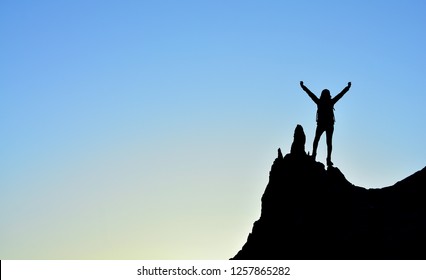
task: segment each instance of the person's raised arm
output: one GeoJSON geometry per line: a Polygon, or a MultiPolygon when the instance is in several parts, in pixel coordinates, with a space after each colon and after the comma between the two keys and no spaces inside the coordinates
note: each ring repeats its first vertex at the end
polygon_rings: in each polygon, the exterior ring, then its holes
{"type": "Polygon", "coordinates": [[[348,82],[348,85],[338,94],[332,99],[333,101],[333,103],[335,103],[341,98],[342,98],[345,93],[349,90],[351,86],[351,82],[348,82]]]}
{"type": "Polygon", "coordinates": [[[313,93],[304,85],[303,81],[300,81],[300,85],[302,88],[309,96],[315,103],[318,103],[319,100],[317,96],[313,93]]]}

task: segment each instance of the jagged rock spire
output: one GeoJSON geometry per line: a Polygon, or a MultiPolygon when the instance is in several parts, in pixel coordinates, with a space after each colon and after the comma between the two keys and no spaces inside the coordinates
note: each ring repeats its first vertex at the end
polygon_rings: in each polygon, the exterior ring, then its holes
{"type": "Polygon", "coordinates": [[[300,124],[298,124],[295,129],[294,133],[294,137],[293,142],[291,146],[291,154],[298,155],[305,155],[305,149],[306,137],[303,128],[300,124]]]}

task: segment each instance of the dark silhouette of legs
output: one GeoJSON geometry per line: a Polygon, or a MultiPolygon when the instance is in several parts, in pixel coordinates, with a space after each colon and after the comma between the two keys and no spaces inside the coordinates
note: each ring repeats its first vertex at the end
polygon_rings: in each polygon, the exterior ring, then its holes
{"type": "Polygon", "coordinates": [[[332,146],[332,138],[334,130],[334,126],[331,126],[326,129],[326,133],[327,151],[327,166],[332,166],[333,164],[331,160],[332,146]]]}
{"type": "Polygon", "coordinates": [[[316,159],[317,149],[320,138],[322,134],[325,130],[322,126],[317,125],[316,132],[313,144],[312,158],[315,160],[316,159]]]}
{"type": "Polygon", "coordinates": [[[315,160],[316,158],[317,150],[319,141],[324,131],[326,132],[327,152],[327,166],[330,166],[334,164],[331,162],[332,144],[332,138],[334,130],[334,126],[333,125],[329,126],[326,127],[321,125],[317,125],[316,132],[313,144],[312,158],[315,160]]]}

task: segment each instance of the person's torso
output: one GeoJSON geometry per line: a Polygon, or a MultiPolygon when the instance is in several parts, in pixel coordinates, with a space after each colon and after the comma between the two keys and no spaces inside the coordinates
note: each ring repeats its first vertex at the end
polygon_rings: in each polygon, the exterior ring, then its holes
{"type": "Polygon", "coordinates": [[[323,125],[333,125],[335,120],[334,117],[334,105],[332,101],[330,100],[319,100],[318,104],[317,115],[317,123],[323,125]]]}

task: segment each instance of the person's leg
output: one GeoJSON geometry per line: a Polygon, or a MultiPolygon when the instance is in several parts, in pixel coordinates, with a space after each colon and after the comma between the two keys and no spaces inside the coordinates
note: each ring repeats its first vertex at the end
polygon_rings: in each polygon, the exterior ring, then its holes
{"type": "Polygon", "coordinates": [[[332,160],[331,162],[332,144],[332,139],[334,130],[334,126],[331,126],[326,129],[326,133],[327,151],[327,166],[329,166],[333,165],[332,160]]]}
{"type": "Polygon", "coordinates": [[[318,144],[321,136],[324,131],[324,129],[320,126],[317,125],[316,132],[313,144],[312,158],[315,160],[316,158],[318,144]]]}

